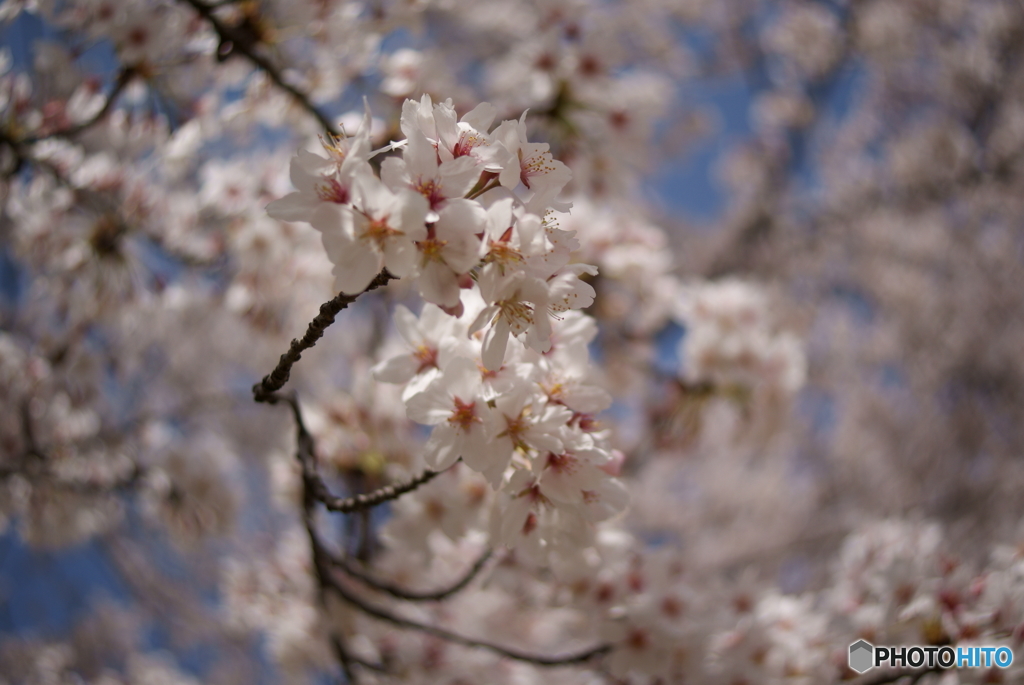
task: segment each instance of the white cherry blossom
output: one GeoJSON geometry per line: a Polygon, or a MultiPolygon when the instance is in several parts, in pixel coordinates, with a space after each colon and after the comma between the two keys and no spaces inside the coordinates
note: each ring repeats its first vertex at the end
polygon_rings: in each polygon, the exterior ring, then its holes
{"type": "Polygon", "coordinates": [[[469,359],[459,357],[451,361],[423,391],[409,398],[407,405],[409,418],[419,423],[435,426],[425,449],[425,459],[432,468],[440,470],[448,467],[460,458],[471,468],[486,475],[493,474],[495,461],[485,431],[491,412],[486,402],[481,399],[481,377],[477,365],[469,359]]]}
{"type": "Polygon", "coordinates": [[[426,238],[427,232],[424,221],[428,208],[426,200],[417,194],[408,191],[392,192],[373,176],[359,176],[356,181],[354,206],[326,204],[317,209],[310,223],[320,232],[329,257],[335,265],[334,271],[336,287],[343,292],[357,293],[365,289],[376,275],[385,267],[394,275],[400,277],[412,274],[416,267],[417,250],[415,243],[426,238]]]}

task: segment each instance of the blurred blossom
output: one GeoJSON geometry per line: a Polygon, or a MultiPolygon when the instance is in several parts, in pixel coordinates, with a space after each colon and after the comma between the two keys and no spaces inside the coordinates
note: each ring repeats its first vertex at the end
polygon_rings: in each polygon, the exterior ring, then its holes
{"type": "MultiPolygon", "coordinates": [[[[854,677],[845,660],[850,643],[1018,646],[1024,637],[1023,451],[1024,169],[1024,10],[1014,0],[908,0],[602,3],[585,0],[390,1],[2,0],[0,16],[8,45],[0,60],[0,577],[0,683],[392,682],[419,683],[837,683],[854,677]]],[[[1022,665],[1009,669],[913,674],[922,683],[1019,682],[1022,665]]]]}

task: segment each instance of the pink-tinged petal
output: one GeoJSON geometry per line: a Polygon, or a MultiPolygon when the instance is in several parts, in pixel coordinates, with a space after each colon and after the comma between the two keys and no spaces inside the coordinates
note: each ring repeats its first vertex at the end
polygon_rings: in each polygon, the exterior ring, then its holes
{"type": "MultiPolygon", "coordinates": [[[[493,141],[502,144],[514,157],[519,149],[519,136],[518,123],[513,120],[504,120],[491,134],[493,141]]],[[[516,176],[518,178],[519,169],[515,168],[516,176]]]]}
{"type": "Polygon", "coordinates": [[[313,203],[309,195],[298,192],[293,192],[268,204],[266,208],[267,213],[273,218],[281,221],[294,222],[303,221],[307,223],[319,203],[313,203]]]}
{"type": "Polygon", "coordinates": [[[421,362],[409,353],[390,358],[375,365],[371,370],[374,378],[379,382],[399,384],[405,384],[414,377],[419,369],[421,362]]]}
{"type": "Polygon", "coordinates": [[[450,333],[453,322],[452,317],[447,314],[439,307],[429,303],[424,305],[419,318],[421,330],[430,332],[434,340],[446,338],[450,333]]]}
{"type": "Polygon", "coordinates": [[[488,467],[480,471],[481,474],[494,490],[498,490],[501,486],[502,481],[508,464],[502,464],[496,461],[491,463],[488,467]]]}
{"type": "Polygon", "coordinates": [[[513,447],[511,442],[505,437],[492,442],[488,442],[484,431],[481,427],[475,426],[468,435],[464,435],[461,445],[463,461],[471,469],[482,474],[492,487],[496,490],[500,487],[503,476],[511,460],[513,447]]]}
{"type": "Polygon", "coordinates": [[[436,228],[439,232],[438,237],[446,240],[458,235],[466,235],[475,236],[485,230],[488,218],[487,211],[477,202],[460,198],[456,198],[448,201],[440,211],[436,228]],[[444,237],[439,233],[444,232],[444,237]]]}
{"type": "Polygon", "coordinates": [[[308,220],[311,225],[325,236],[342,235],[352,241],[353,231],[353,218],[351,209],[347,206],[333,203],[321,203],[310,216],[308,220]]]}
{"type": "MultiPolygon", "coordinates": [[[[495,454],[491,447],[483,423],[475,423],[471,425],[469,432],[460,430],[461,448],[463,455],[481,455],[495,459],[495,454]]],[[[500,456],[495,460],[507,465],[511,457],[510,452],[507,458],[501,458],[500,456]]]]}
{"type": "Polygon", "coordinates": [[[456,112],[449,102],[434,105],[434,119],[437,137],[439,142],[438,152],[443,161],[454,158],[452,150],[458,142],[461,133],[458,126],[456,112]]]}
{"type": "Polygon", "coordinates": [[[562,273],[549,283],[550,288],[549,293],[551,310],[556,311],[566,311],[570,309],[581,309],[591,306],[597,293],[592,286],[571,273],[562,273]]]}
{"type": "Polygon", "coordinates": [[[438,471],[446,469],[456,462],[461,455],[457,443],[457,429],[449,423],[442,423],[435,426],[425,447],[424,458],[428,467],[438,471]]]}
{"type": "Polygon", "coordinates": [[[365,156],[361,157],[354,156],[354,152],[350,152],[341,166],[339,170],[339,175],[343,182],[351,182],[351,180],[356,178],[373,175],[373,170],[365,156]]]}
{"type": "Polygon", "coordinates": [[[467,273],[480,259],[480,241],[476,235],[484,232],[487,226],[487,214],[478,203],[462,199],[454,199],[447,202],[439,214],[435,229],[437,239],[446,242],[441,255],[455,273],[467,273]]]}
{"type": "Polygon", "coordinates": [[[513,190],[520,184],[520,171],[518,158],[510,155],[506,165],[499,174],[499,181],[501,186],[509,190],[513,190]]]}
{"type": "Polygon", "coordinates": [[[403,403],[408,401],[412,397],[425,391],[433,381],[437,379],[440,374],[440,370],[435,367],[423,369],[421,360],[417,360],[419,363],[419,372],[407,383],[402,391],[402,399],[403,403]]]}
{"type": "Polygon", "coordinates": [[[365,290],[370,283],[383,267],[383,261],[381,256],[367,250],[360,258],[352,259],[344,264],[337,264],[332,271],[335,277],[335,288],[341,292],[349,294],[358,294],[365,290]]]}
{"type": "Polygon", "coordinates": [[[531,383],[519,381],[513,386],[495,399],[496,408],[501,416],[497,416],[495,425],[499,432],[505,429],[505,417],[513,417],[518,416],[525,405],[529,403],[534,392],[534,388],[531,383]]]}
{"type": "Polygon", "coordinates": [[[467,124],[477,131],[482,133],[486,133],[492,124],[497,113],[497,109],[494,105],[485,102],[478,105],[473,109],[462,117],[461,121],[467,124]]]}
{"type": "Polygon", "coordinates": [[[514,546],[519,543],[524,531],[525,525],[532,509],[532,501],[528,496],[514,498],[503,513],[500,528],[500,541],[507,545],[514,546]]]}
{"type": "Polygon", "coordinates": [[[569,504],[580,504],[583,500],[583,488],[584,484],[577,472],[583,468],[583,464],[576,464],[576,471],[554,471],[547,469],[543,472],[541,485],[544,495],[552,500],[569,504]]]}
{"type": "Polygon", "coordinates": [[[562,441],[556,436],[543,430],[529,429],[523,439],[532,447],[540,452],[547,452],[558,453],[562,451],[564,447],[562,441]]]}
{"type": "Polygon", "coordinates": [[[429,261],[422,267],[416,282],[419,291],[424,300],[445,307],[455,307],[459,302],[461,292],[458,283],[458,277],[444,262],[434,261],[429,261]]]}
{"type": "Polygon", "coordinates": [[[551,335],[550,319],[545,311],[541,310],[535,314],[534,325],[527,330],[525,335],[523,341],[529,348],[541,353],[546,353],[551,349],[550,333],[551,335]]]}
{"type": "Polygon", "coordinates": [[[538,309],[543,308],[548,302],[548,285],[543,281],[536,278],[524,278],[519,286],[520,295],[521,299],[537,304],[538,309]]]}
{"type": "Polygon", "coordinates": [[[312,192],[317,181],[321,178],[323,173],[328,172],[331,168],[331,160],[304,149],[299,149],[296,156],[292,158],[289,169],[291,183],[298,191],[312,192]]]}
{"type": "Polygon", "coordinates": [[[311,221],[320,232],[323,245],[328,259],[340,269],[349,269],[351,263],[363,259],[379,262],[379,257],[373,252],[367,253],[367,248],[359,244],[353,239],[351,231],[351,214],[346,212],[339,212],[337,206],[331,205],[323,205],[314,215],[311,221]]]}
{"type": "MultiPolygon", "coordinates": [[[[479,369],[474,361],[463,357],[452,359],[445,367],[442,372],[450,394],[458,398],[465,404],[475,403],[481,382],[481,375],[479,369]]],[[[481,406],[476,408],[478,416],[484,405],[481,402],[481,406]]]]}
{"type": "Polygon", "coordinates": [[[602,388],[574,383],[562,387],[559,399],[567,406],[577,412],[587,414],[596,414],[610,407],[612,403],[612,396],[602,388]]]}
{"type": "Polygon", "coordinates": [[[436,137],[434,117],[432,102],[429,94],[423,94],[419,102],[407,98],[403,106],[400,122],[401,128],[408,139],[416,132],[431,138],[436,137]]]}
{"type": "Polygon", "coordinates": [[[389,157],[381,163],[380,176],[381,180],[392,192],[396,192],[411,185],[411,178],[405,161],[399,157],[389,157]]]}
{"type": "Polygon", "coordinates": [[[415,348],[422,344],[424,336],[420,326],[420,321],[408,308],[400,304],[395,307],[394,320],[396,328],[403,339],[410,347],[415,348]]]}
{"type": "Polygon", "coordinates": [[[393,275],[400,278],[410,275],[416,267],[418,252],[412,242],[403,238],[395,238],[387,241],[384,248],[384,264],[393,275]]]}
{"type": "Polygon", "coordinates": [[[512,208],[513,202],[512,198],[504,198],[495,202],[487,209],[488,223],[488,237],[497,240],[512,224],[512,208]]]}
{"type": "Polygon", "coordinates": [[[589,521],[595,522],[607,519],[625,510],[629,505],[629,492],[625,485],[619,480],[612,478],[606,478],[601,481],[596,488],[584,490],[584,514],[589,521]]]}
{"type": "Polygon", "coordinates": [[[413,192],[403,192],[400,196],[397,219],[401,222],[399,228],[410,240],[419,241],[426,239],[427,233],[424,223],[430,205],[423,196],[413,192]]]}
{"type": "Polygon", "coordinates": [[[481,330],[491,322],[498,310],[497,306],[492,305],[486,307],[479,313],[470,326],[467,334],[472,335],[481,330]]]}
{"type": "Polygon", "coordinates": [[[502,366],[506,352],[510,328],[508,321],[502,316],[492,327],[488,329],[484,336],[482,354],[482,358],[485,368],[492,371],[498,370],[502,366]]]}
{"type": "Polygon", "coordinates": [[[479,180],[481,170],[478,166],[477,161],[471,156],[464,156],[443,163],[437,169],[436,173],[440,175],[444,188],[444,196],[450,198],[463,197],[479,180]]]}
{"type": "Polygon", "coordinates": [[[450,237],[443,251],[444,260],[456,274],[467,274],[479,261],[479,255],[480,241],[473,235],[460,235],[450,237]]]}
{"type": "Polygon", "coordinates": [[[364,113],[356,132],[351,140],[349,150],[343,165],[348,163],[351,159],[365,161],[371,151],[370,136],[372,128],[372,117],[368,102],[364,97],[364,113]]]}
{"type": "Polygon", "coordinates": [[[425,181],[435,177],[438,169],[437,153],[435,148],[422,133],[415,131],[408,136],[407,143],[403,156],[409,175],[414,183],[419,179],[425,181]]]}
{"type": "Polygon", "coordinates": [[[442,376],[436,379],[422,392],[409,398],[406,403],[407,415],[411,421],[426,425],[435,425],[446,421],[451,416],[454,406],[453,401],[442,376]]]}
{"type": "Polygon", "coordinates": [[[625,453],[619,450],[612,450],[611,454],[611,458],[608,462],[596,467],[605,473],[611,476],[616,477],[620,475],[623,464],[625,463],[626,457],[625,453]]]}

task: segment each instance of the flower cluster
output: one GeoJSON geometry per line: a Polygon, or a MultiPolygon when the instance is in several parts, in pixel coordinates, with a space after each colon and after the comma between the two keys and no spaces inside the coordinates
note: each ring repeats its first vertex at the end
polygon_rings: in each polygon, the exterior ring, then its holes
{"type": "Polygon", "coordinates": [[[597,274],[595,267],[569,262],[578,244],[572,232],[559,229],[552,212],[568,208],[554,199],[571,177],[568,168],[553,158],[546,144],[528,141],[525,117],[491,128],[496,110],[485,102],[459,119],[450,100],[436,105],[425,95],[420,101],[406,100],[400,125],[407,138],[388,147],[401,152],[382,161],[379,178],[372,172],[369,111],[354,137],[321,141],[325,156],[302,150],[291,164],[295,192],[267,206],[271,215],[283,220],[306,221],[320,232],[340,290],[358,294],[384,269],[396,277],[412,279],[427,303],[418,317],[403,306],[396,312],[396,325],[408,349],[381,362],[374,370],[379,381],[402,384],[409,418],[433,428],[424,456],[428,467],[442,471],[460,459],[502,493],[492,528],[495,538],[511,546],[527,540],[539,548],[566,537],[583,543],[590,525],[625,508],[624,490],[611,478],[613,457],[606,435],[594,417],[612,404],[609,393],[589,383],[588,345],[596,334],[595,322],[576,311],[592,304],[595,291],[581,276],[597,274]],[[510,336],[523,343],[509,346],[510,336]]]}
{"type": "Polygon", "coordinates": [[[766,294],[755,285],[737,280],[726,280],[695,285],[684,292],[680,317],[688,329],[679,349],[685,360],[684,376],[688,381],[752,387],[760,385],[771,388],[780,396],[789,396],[803,384],[806,372],[804,359],[799,340],[793,334],[773,332],[766,294]]]}
{"type": "MultiPolygon", "coordinates": [[[[0,0],[0,29],[13,39],[0,53],[0,397],[0,565],[13,576],[8,629],[0,629],[0,683],[251,682],[256,672],[296,684],[339,672],[345,682],[826,683],[852,679],[843,654],[849,642],[1014,645],[1024,637],[1024,569],[1019,546],[1000,547],[986,567],[977,558],[1021,519],[1024,301],[1020,243],[1024,190],[1024,9],[1014,0],[716,3],[705,0],[640,0],[642,5],[584,0],[364,1],[357,0],[0,0]],[[52,595],[54,573],[75,603],[99,578],[74,572],[98,535],[112,572],[131,585],[155,630],[88,620],[63,644],[13,636],[41,626],[33,589],[52,595]],[[345,298],[351,305],[279,386],[256,394],[277,407],[253,407],[246,389],[279,359],[327,299],[339,289],[351,295],[398,275],[385,297],[345,298]],[[204,663],[184,674],[155,652],[165,635],[179,657],[201,643],[204,663]],[[864,520],[911,511],[950,523],[948,545],[937,526],[864,520]],[[22,547],[76,548],[44,573],[22,547]],[[208,572],[227,554],[216,609],[206,591],[208,572]],[[343,503],[390,491],[381,508],[348,511],[343,503]],[[707,163],[718,165],[727,198],[702,185],[707,163]],[[298,139],[348,129],[306,149],[287,171],[298,139]],[[263,650],[238,649],[238,631],[264,633],[263,650]],[[259,466],[267,466],[275,511],[268,511],[259,466]],[[342,110],[365,96],[377,118],[342,110]],[[391,338],[384,303],[397,310],[391,338]],[[408,286],[428,303],[410,304],[408,286]]],[[[1018,670],[912,675],[924,685],[1021,680],[1018,670]]]]}
{"type": "Polygon", "coordinates": [[[426,94],[419,102],[407,100],[402,110],[401,127],[406,139],[389,147],[401,149],[401,155],[384,159],[379,179],[370,167],[370,113],[354,136],[323,141],[324,156],[302,150],[292,163],[291,176],[297,191],[267,206],[271,216],[285,221],[306,221],[321,233],[325,249],[334,266],[336,288],[349,294],[363,291],[383,268],[396,277],[413,279],[424,299],[457,316],[465,310],[460,291],[474,284],[485,305],[471,326],[471,333],[485,329],[483,360],[489,371],[497,371],[503,363],[510,333],[541,354],[550,350],[551,315],[590,306],[595,292],[580,276],[597,273],[593,267],[568,263],[575,241],[548,218],[555,197],[572,176],[566,166],[553,159],[547,144],[527,141],[525,119],[505,121],[489,132],[496,111],[486,102],[459,119],[450,100],[434,105],[426,94]]]}

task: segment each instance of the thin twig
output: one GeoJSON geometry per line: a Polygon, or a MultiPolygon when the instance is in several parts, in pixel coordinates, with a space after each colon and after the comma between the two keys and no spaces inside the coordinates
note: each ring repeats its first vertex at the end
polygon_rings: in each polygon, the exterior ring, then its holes
{"type": "Polygon", "coordinates": [[[42,140],[55,137],[61,137],[70,138],[92,127],[106,117],[112,109],[118,98],[137,73],[135,69],[129,66],[121,68],[115,81],[114,87],[100,110],[87,120],[63,129],[51,131],[38,136],[31,136],[21,139],[19,143],[25,145],[30,145],[42,140]]]}
{"type": "Polygon", "coordinates": [[[311,483],[317,500],[321,502],[328,510],[343,513],[348,513],[365,510],[395,499],[418,488],[443,472],[426,469],[420,474],[405,482],[382,487],[368,493],[360,494],[345,498],[338,497],[332,494],[318,475],[311,483]]]}
{"type": "Polygon", "coordinates": [[[321,306],[319,314],[312,320],[301,340],[293,339],[288,351],[281,355],[279,362],[272,372],[263,378],[261,382],[253,386],[254,399],[258,402],[271,402],[272,395],[283,387],[290,377],[291,368],[301,357],[302,352],[314,346],[323,335],[325,331],[334,321],[337,314],[349,306],[363,293],[368,292],[387,284],[393,277],[385,268],[376,276],[362,293],[350,294],[341,293],[321,306]]]}
{"type": "Polygon", "coordinates": [[[391,484],[369,492],[347,497],[339,497],[331,493],[316,468],[314,441],[305,424],[298,401],[295,396],[272,393],[264,396],[262,401],[272,404],[284,402],[291,408],[297,428],[297,457],[302,468],[304,486],[315,501],[322,503],[328,510],[343,513],[350,513],[375,507],[385,502],[396,499],[402,495],[415,489],[437,477],[441,472],[428,469],[404,483],[391,484]]]}
{"type": "MultiPolygon", "coordinates": [[[[47,160],[38,158],[26,151],[26,146],[31,144],[34,139],[14,139],[0,131],[0,142],[8,147],[14,154],[16,165],[7,175],[18,173],[26,164],[35,167],[49,174],[56,182],[74,193],[75,198],[79,205],[99,215],[109,215],[118,225],[118,236],[135,233],[144,237],[168,256],[188,266],[209,268],[216,267],[223,259],[209,261],[195,258],[189,255],[180,253],[168,245],[161,236],[133,227],[127,217],[123,215],[121,201],[109,198],[104,193],[75,184],[57,165],[47,160]]],[[[51,135],[71,135],[66,132],[58,132],[51,135]]],[[[34,140],[40,140],[49,136],[45,136],[34,140]]]]}
{"type": "Polygon", "coordinates": [[[32,158],[23,149],[41,141],[55,137],[72,138],[97,124],[109,114],[120,95],[137,73],[133,67],[123,67],[118,73],[114,86],[100,110],[90,118],[66,128],[50,131],[37,135],[29,135],[21,137],[14,137],[9,134],[0,131],[0,141],[9,147],[14,153],[19,162],[26,162],[41,165],[40,161],[32,158]]]}
{"type": "Polygon", "coordinates": [[[347,651],[338,635],[335,632],[331,637],[331,641],[333,649],[340,663],[348,685],[357,685],[358,681],[352,668],[353,664],[353,660],[347,651]]]}
{"type": "MultiPolygon", "coordinates": [[[[541,656],[479,640],[468,638],[443,628],[422,623],[399,616],[365,601],[347,588],[335,576],[331,557],[317,535],[313,515],[317,501],[323,503],[328,509],[345,512],[355,511],[393,499],[436,477],[440,472],[428,471],[403,484],[388,486],[366,494],[344,499],[337,498],[330,494],[316,470],[313,438],[306,427],[297,399],[293,396],[270,393],[262,400],[272,404],[285,402],[292,410],[297,430],[297,457],[303,469],[303,518],[312,549],[314,566],[321,592],[329,590],[345,601],[368,615],[401,628],[416,630],[462,646],[485,649],[505,657],[541,666],[559,666],[583,663],[610,651],[611,645],[601,645],[579,653],[560,656],[541,656]]],[[[347,653],[343,659],[339,656],[347,673],[350,668],[347,653]]]]}
{"type": "Polygon", "coordinates": [[[422,623],[398,615],[365,601],[347,588],[330,572],[330,561],[314,530],[311,517],[307,517],[306,524],[313,548],[314,561],[322,582],[341,599],[368,615],[401,628],[418,631],[444,640],[451,643],[473,648],[484,649],[505,657],[539,666],[552,667],[584,663],[594,658],[605,654],[611,650],[611,645],[601,645],[573,654],[554,656],[542,656],[480,640],[469,638],[440,627],[422,623]]]}
{"type": "Polygon", "coordinates": [[[410,601],[440,601],[457,593],[469,585],[472,581],[481,571],[493,554],[491,549],[482,554],[467,572],[455,582],[447,587],[433,591],[412,591],[384,580],[376,579],[352,563],[347,556],[333,554],[325,550],[325,555],[333,565],[337,567],[346,574],[375,589],[399,599],[410,601]]]}
{"type": "Polygon", "coordinates": [[[340,133],[335,125],[320,109],[313,105],[308,95],[286,81],[280,70],[265,57],[258,52],[259,39],[250,31],[245,31],[238,27],[230,26],[221,21],[214,13],[215,7],[207,4],[201,0],[182,0],[192,7],[214,28],[221,40],[222,45],[230,45],[231,52],[236,52],[244,56],[251,62],[265,72],[274,84],[291,95],[299,105],[315,118],[323,129],[335,135],[340,133]]]}

